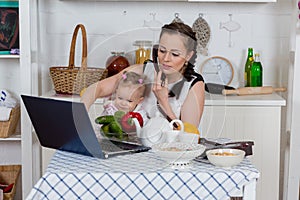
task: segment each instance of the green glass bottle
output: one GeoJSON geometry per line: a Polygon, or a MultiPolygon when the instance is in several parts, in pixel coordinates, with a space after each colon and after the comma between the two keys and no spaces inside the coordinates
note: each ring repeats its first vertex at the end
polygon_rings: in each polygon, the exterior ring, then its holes
{"type": "Polygon", "coordinates": [[[253,48],[248,48],[248,54],[245,66],[244,75],[244,86],[246,87],[250,87],[250,78],[251,80],[250,74],[251,68],[253,61],[253,48]]]}
{"type": "Polygon", "coordinates": [[[261,87],[263,83],[262,84],[263,76],[263,70],[262,65],[260,61],[260,56],[257,52],[255,55],[255,59],[252,65],[251,70],[251,78],[250,83],[251,87],[261,87]]]}

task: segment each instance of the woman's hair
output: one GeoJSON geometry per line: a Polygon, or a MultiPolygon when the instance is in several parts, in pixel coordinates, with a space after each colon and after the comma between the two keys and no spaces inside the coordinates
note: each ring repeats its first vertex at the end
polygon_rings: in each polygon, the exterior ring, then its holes
{"type": "Polygon", "coordinates": [[[142,74],[138,74],[134,72],[130,72],[124,71],[124,74],[123,72],[122,77],[118,85],[130,87],[132,86],[137,87],[141,94],[141,96],[144,96],[144,92],[145,92],[147,78],[146,76],[142,74]]]}
{"type": "Polygon", "coordinates": [[[186,48],[188,52],[193,51],[194,51],[194,53],[188,63],[184,70],[183,75],[187,80],[188,81],[190,81],[192,79],[192,75],[195,73],[194,69],[194,65],[196,61],[197,55],[196,51],[197,49],[197,41],[196,34],[192,29],[191,27],[183,23],[179,22],[172,22],[172,23],[164,25],[160,34],[160,38],[164,33],[173,34],[179,34],[185,38],[187,39],[184,41],[183,41],[186,48]]]}

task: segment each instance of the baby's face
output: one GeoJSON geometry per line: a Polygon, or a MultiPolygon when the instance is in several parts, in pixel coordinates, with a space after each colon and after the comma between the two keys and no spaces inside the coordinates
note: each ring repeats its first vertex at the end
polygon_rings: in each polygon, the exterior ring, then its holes
{"type": "Polygon", "coordinates": [[[116,93],[115,106],[120,110],[127,112],[133,111],[136,107],[143,99],[137,87],[131,86],[132,87],[126,86],[119,86],[116,91],[116,93]]]}

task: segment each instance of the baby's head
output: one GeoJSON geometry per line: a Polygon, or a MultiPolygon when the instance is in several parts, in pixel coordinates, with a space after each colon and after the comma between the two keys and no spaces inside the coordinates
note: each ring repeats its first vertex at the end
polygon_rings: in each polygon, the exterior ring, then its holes
{"type": "Polygon", "coordinates": [[[132,111],[136,108],[137,105],[143,101],[145,91],[146,87],[145,83],[146,81],[146,77],[145,75],[141,75],[134,72],[126,72],[126,70],[123,74],[121,79],[116,90],[115,106],[120,110],[127,112],[132,111]]]}

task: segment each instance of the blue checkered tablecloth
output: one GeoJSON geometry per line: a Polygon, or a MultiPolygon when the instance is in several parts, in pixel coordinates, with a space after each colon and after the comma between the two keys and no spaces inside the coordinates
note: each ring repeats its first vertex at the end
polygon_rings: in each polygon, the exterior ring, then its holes
{"type": "Polygon", "coordinates": [[[245,185],[259,177],[259,173],[256,168],[252,165],[248,159],[244,159],[239,165],[229,169],[220,168],[209,164],[193,161],[188,167],[177,169],[173,168],[150,151],[141,153],[119,156],[104,160],[61,151],[56,151],[45,173],[35,185],[26,199],[47,199],[51,200],[62,199],[70,200],[77,199],[89,200],[96,199],[104,200],[111,199],[136,199],[140,200],[147,199],[204,199],[208,200],[213,199],[218,200],[227,199],[231,196],[242,196],[243,189],[245,185]]]}

